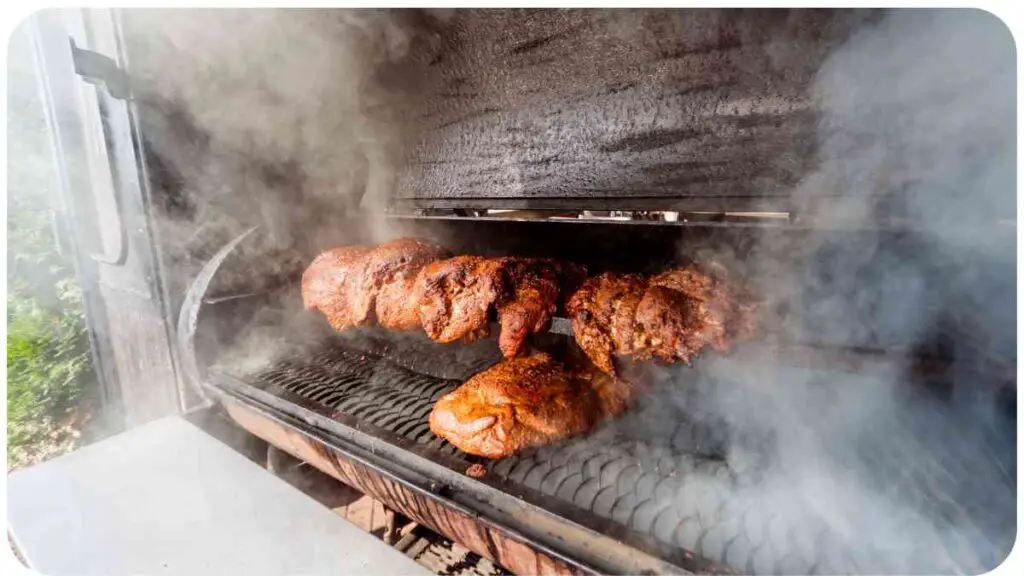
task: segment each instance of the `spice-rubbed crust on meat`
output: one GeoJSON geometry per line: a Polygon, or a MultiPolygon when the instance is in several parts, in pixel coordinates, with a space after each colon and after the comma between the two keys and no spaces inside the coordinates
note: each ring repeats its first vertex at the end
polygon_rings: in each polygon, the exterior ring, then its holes
{"type": "Polygon", "coordinates": [[[628,356],[636,360],[656,358],[666,362],[681,361],[690,365],[693,357],[706,347],[723,352],[729,350],[733,343],[750,337],[755,332],[757,305],[744,288],[730,279],[722,267],[712,264],[672,269],[652,277],[629,274],[606,273],[586,280],[570,298],[566,307],[577,343],[598,367],[609,374],[615,374],[614,356],[628,356]]]}
{"type": "Polygon", "coordinates": [[[618,415],[632,401],[632,386],[591,366],[570,367],[542,352],[533,355],[504,361],[474,376],[457,389],[438,400],[429,417],[431,430],[465,452],[490,458],[503,458],[528,447],[543,445],[587,432],[605,417],[618,415]]]}
{"type": "Polygon", "coordinates": [[[730,278],[727,269],[713,262],[674,268],[653,276],[607,272],[587,279],[585,267],[552,259],[517,257],[453,256],[437,244],[413,238],[402,238],[372,247],[355,246],[335,248],[318,256],[303,275],[303,298],[307,308],[320,310],[337,331],[374,321],[391,330],[405,331],[422,328],[428,337],[439,343],[470,342],[489,336],[492,319],[496,318],[500,327],[498,345],[505,359],[525,354],[528,335],[546,331],[561,305],[571,320],[575,341],[601,371],[615,376],[614,358],[625,356],[638,360],[657,359],[666,362],[688,363],[705,348],[727,352],[734,342],[751,337],[756,329],[757,303],[740,283],[730,278]]]}
{"type": "Polygon", "coordinates": [[[303,281],[303,296],[308,308],[324,312],[332,327],[340,331],[374,321],[390,330],[405,331],[421,328],[432,339],[440,343],[469,342],[488,336],[492,319],[496,317],[501,329],[498,345],[505,357],[511,358],[523,353],[528,335],[548,330],[555,313],[567,294],[582,282],[586,270],[581,266],[549,259],[510,257],[489,258],[469,255],[451,256],[442,248],[427,241],[411,238],[401,238],[373,247],[340,247],[321,254],[306,271],[303,281]]]}
{"type": "Polygon", "coordinates": [[[317,256],[303,274],[301,285],[303,303],[307,309],[320,311],[335,330],[342,331],[350,327],[357,325],[348,296],[348,286],[355,282],[354,276],[362,267],[362,258],[372,248],[364,246],[343,246],[326,251],[317,256]]]}
{"type": "Polygon", "coordinates": [[[398,330],[409,329],[409,309],[404,305],[413,288],[406,280],[415,277],[424,265],[449,255],[442,247],[424,240],[412,238],[400,238],[376,246],[361,258],[361,268],[357,269],[348,287],[353,317],[358,324],[367,323],[371,311],[376,312],[378,321],[387,328],[398,330]],[[385,292],[385,300],[378,305],[378,296],[385,292]]]}

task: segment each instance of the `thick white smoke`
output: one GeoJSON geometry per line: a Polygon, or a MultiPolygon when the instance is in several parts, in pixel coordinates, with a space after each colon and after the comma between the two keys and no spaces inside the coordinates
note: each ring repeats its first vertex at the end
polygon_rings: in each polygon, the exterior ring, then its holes
{"type": "Polygon", "coordinates": [[[146,143],[158,161],[159,195],[175,205],[160,222],[169,246],[206,257],[234,235],[254,224],[263,227],[259,236],[244,248],[263,252],[262,265],[298,266],[275,251],[328,246],[355,237],[357,225],[376,239],[391,235],[383,226],[362,226],[339,218],[346,207],[381,208],[389,193],[408,138],[403,100],[409,96],[416,77],[403,73],[405,65],[428,54],[433,37],[408,15],[375,10],[126,10],[125,26],[133,60],[128,64],[139,96],[146,143]]]}
{"type": "MultiPolygon", "coordinates": [[[[428,30],[448,16],[443,12],[422,15],[378,10],[129,10],[123,11],[131,73],[147,146],[156,202],[154,213],[163,256],[170,267],[171,295],[183,294],[189,282],[215,251],[252,225],[261,229],[243,243],[216,277],[210,296],[256,295],[252,306],[267,308],[252,321],[275,326],[251,331],[251,342],[241,344],[229,358],[245,366],[257,366],[295,349],[312,332],[301,316],[293,290],[276,291],[302,271],[315,250],[365,237],[378,242],[400,233],[397,226],[379,218],[353,217],[353,208],[381,209],[389,194],[408,138],[405,103],[417,80],[405,67],[428,56],[436,36],[428,30]]],[[[248,313],[222,313],[245,302],[208,305],[209,311],[228,335],[241,329],[233,320],[248,313]]]]}
{"type": "Polygon", "coordinates": [[[790,309],[772,329],[805,340],[884,347],[927,343],[948,328],[959,334],[952,406],[930,400],[903,361],[881,360],[856,374],[802,370],[778,365],[775,359],[749,348],[727,358],[705,358],[694,371],[676,372],[677,385],[689,391],[678,398],[683,412],[711,411],[731,430],[727,456],[739,476],[728,482],[717,476],[694,476],[679,498],[693,497],[696,485],[714,485],[733,510],[743,510],[742,520],[726,516],[718,522],[745,522],[741,538],[778,527],[749,567],[760,571],[884,573],[986,571],[1005,559],[1016,537],[1014,476],[991,451],[1012,454],[1012,433],[989,437],[996,421],[992,385],[974,372],[984,358],[1015,367],[1014,230],[997,222],[1015,214],[1015,51],[1012,37],[999,20],[982,11],[896,11],[858,32],[829,56],[817,74],[812,91],[821,113],[817,167],[794,192],[799,205],[827,227],[868,228],[858,232],[817,231],[794,238],[766,232],[747,267],[768,308],[786,300],[790,309]],[[869,228],[878,213],[894,214],[895,227],[913,222],[923,241],[869,228]],[[904,195],[905,203],[882,205],[878,199],[887,194],[904,195]],[[748,465],[752,453],[759,465],[748,465]]]}

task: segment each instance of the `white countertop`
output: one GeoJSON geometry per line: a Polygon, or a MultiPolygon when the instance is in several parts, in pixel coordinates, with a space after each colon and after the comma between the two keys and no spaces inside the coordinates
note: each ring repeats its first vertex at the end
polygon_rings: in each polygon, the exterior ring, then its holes
{"type": "Polygon", "coordinates": [[[8,475],[8,528],[32,569],[47,575],[80,574],[111,576],[146,574],[216,575],[351,574],[428,574],[425,568],[347,521],[180,417],[169,417],[142,426],[42,464],[8,475]]]}

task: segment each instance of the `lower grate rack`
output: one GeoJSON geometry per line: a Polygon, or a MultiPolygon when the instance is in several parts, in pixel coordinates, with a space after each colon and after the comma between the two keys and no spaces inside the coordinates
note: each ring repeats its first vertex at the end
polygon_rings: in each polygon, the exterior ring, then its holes
{"type": "Polygon", "coordinates": [[[928,437],[922,442],[892,446],[871,437],[851,439],[862,486],[870,486],[877,505],[891,498],[905,514],[843,506],[821,510],[826,493],[800,489],[807,476],[796,470],[790,475],[773,460],[771,433],[740,436],[725,422],[700,409],[699,388],[686,393],[671,389],[669,401],[657,389],[619,420],[605,424],[588,435],[493,461],[465,454],[431,432],[426,421],[436,399],[456,388],[467,376],[498,360],[490,351],[462,361],[462,372],[452,369],[444,354],[423,353],[415,358],[423,372],[412,370],[410,356],[401,348],[337,339],[306,357],[288,359],[243,380],[269,393],[295,396],[410,441],[465,468],[474,462],[486,465],[490,477],[558,501],[586,516],[612,523],[624,533],[636,533],[671,548],[749,574],[920,573],[981,572],[996,566],[1012,545],[1015,532],[1015,461],[1007,464],[977,446],[957,440],[938,417],[924,422],[909,438],[928,437]],[[986,483],[984,489],[964,489],[964,481],[991,472],[1005,476],[1006,482],[986,483]],[[895,548],[884,537],[891,529],[903,531],[895,548]],[[428,366],[429,362],[448,363],[447,367],[428,366]]]}

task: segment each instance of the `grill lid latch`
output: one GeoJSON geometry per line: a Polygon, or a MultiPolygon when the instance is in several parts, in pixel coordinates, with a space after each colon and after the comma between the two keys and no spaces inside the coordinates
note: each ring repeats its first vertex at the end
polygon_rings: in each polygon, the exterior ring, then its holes
{"type": "Polygon", "coordinates": [[[124,100],[131,97],[131,87],[127,73],[111,58],[98,52],[79,48],[74,39],[70,37],[70,44],[75,72],[87,82],[94,85],[105,88],[112,98],[124,100]]]}

